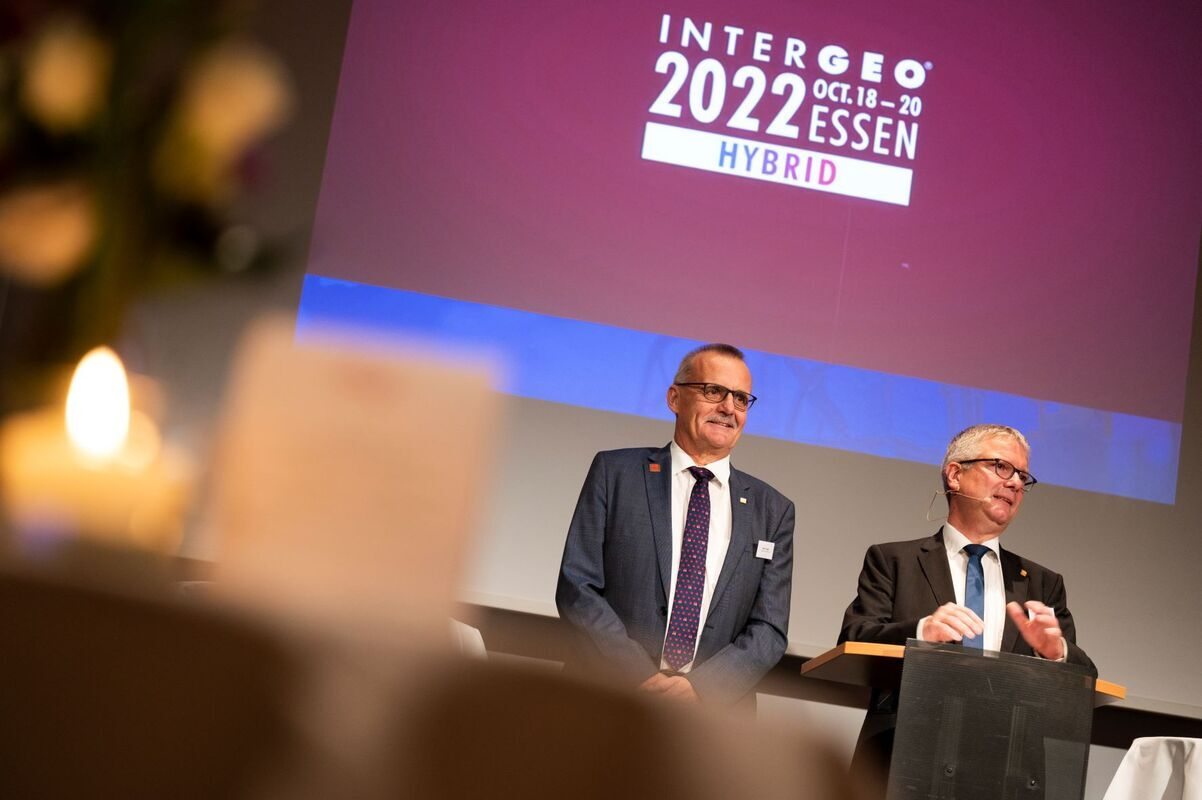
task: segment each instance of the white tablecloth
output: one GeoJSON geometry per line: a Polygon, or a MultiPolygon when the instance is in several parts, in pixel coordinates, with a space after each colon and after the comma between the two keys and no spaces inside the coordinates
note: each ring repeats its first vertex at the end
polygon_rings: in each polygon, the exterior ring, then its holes
{"type": "Polygon", "coordinates": [[[1104,800],[1202,800],[1202,739],[1166,737],[1147,737],[1134,740],[1105,794],[1104,800]]]}

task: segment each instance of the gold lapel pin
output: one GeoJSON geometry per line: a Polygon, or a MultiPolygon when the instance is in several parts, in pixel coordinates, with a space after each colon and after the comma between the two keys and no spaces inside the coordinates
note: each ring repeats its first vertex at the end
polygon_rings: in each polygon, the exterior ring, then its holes
{"type": "Polygon", "coordinates": [[[1025,578],[1028,574],[1026,570],[1021,568],[1020,572],[1020,576],[1025,578]]]}
{"type": "Polygon", "coordinates": [[[747,499],[744,497],[740,497],[738,501],[742,504],[747,504],[747,499]]]}

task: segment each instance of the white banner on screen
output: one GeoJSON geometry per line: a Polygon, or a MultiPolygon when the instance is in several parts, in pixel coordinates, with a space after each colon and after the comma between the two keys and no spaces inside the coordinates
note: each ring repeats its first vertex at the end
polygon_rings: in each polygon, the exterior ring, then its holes
{"type": "Polygon", "coordinates": [[[909,205],[912,176],[911,169],[790,147],[784,147],[732,136],[649,122],[646,126],[642,152],[643,159],[814,190],[900,205],[909,205]]]}

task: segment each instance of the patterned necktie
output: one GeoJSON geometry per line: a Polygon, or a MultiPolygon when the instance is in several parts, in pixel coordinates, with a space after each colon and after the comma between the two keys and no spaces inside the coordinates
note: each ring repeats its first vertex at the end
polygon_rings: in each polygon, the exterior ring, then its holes
{"type": "MultiPolygon", "coordinates": [[[[964,596],[966,606],[973,611],[983,620],[985,616],[984,603],[984,578],[982,558],[989,550],[987,546],[979,544],[968,544],[963,549],[969,556],[964,596]]],[[[984,632],[971,639],[967,638],[963,640],[963,646],[983,649],[984,632]]]]}
{"type": "Polygon", "coordinates": [[[705,578],[710,516],[709,481],[714,477],[712,472],[702,467],[688,467],[696,480],[690,498],[683,533],[680,556],[670,620],[664,645],[664,659],[671,669],[678,670],[693,660],[695,650],[705,578]]]}

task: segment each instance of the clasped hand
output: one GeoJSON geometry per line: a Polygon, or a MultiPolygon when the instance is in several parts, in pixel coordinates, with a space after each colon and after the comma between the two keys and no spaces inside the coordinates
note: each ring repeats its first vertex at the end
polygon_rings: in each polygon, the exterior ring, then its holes
{"type": "Polygon", "coordinates": [[[949,602],[939,607],[924,623],[922,638],[927,642],[960,642],[966,637],[971,639],[984,633],[984,622],[974,611],[964,606],[949,602]]]}
{"type": "Polygon", "coordinates": [[[653,675],[639,686],[639,690],[657,695],[665,699],[680,702],[699,702],[699,697],[691,683],[682,675],[671,675],[660,672],[653,675]]]}

